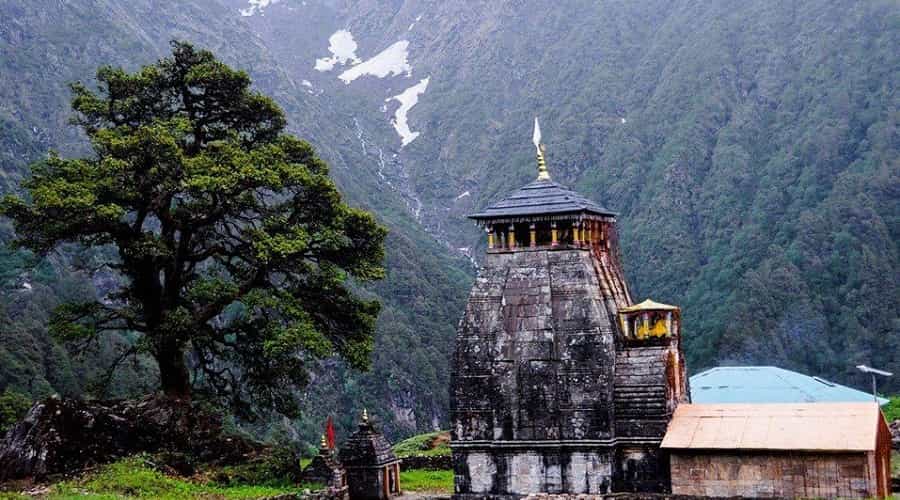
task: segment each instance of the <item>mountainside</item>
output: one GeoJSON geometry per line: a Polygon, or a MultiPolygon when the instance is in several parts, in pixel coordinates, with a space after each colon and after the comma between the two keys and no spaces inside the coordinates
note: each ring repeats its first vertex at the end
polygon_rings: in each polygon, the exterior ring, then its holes
{"type": "MultiPolygon", "coordinates": [[[[379,415],[394,434],[433,429],[444,414],[448,395],[430,389],[445,383],[448,347],[471,274],[469,262],[449,254],[414,222],[403,203],[382,190],[364,155],[342,145],[356,136],[350,125],[333,121],[333,115],[304,93],[234,13],[215,2],[131,2],[126,9],[116,2],[99,0],[66,3],[59,9],[56,2],[0,2],[0,51],[3,55],[0,77],[0,116],[5,116],[1,142],[3,190],[14,189],[32,161],[42,158],[49,147],[67,154],[85,154],[85,142],[76,129],[66,123],[70,115],[68,81],[90,81],[99,65],[112,64],[134,69],[169,53],[168,41],[178,37],[211,49],[230,65],[248,70],[258,89],[273,96],[288,114],[290,130],[313,143],[332,168],[332,174],[352,204],[375,210],[391,230],[388,240],[388,278],[369,290],[383,301],[372,368],[368,374],[349,373],[340,363],[326,363],[310,387],[305,417],[284,429],[315,445],[325,414],[337,413],[339,425],[349,429],[357,412],[365,405],[379,415]]],[[[45,332],[49,313],[57,303],[114,286],[102,269],[90,273],[91,256],[75,250],[57,253],[40,262],[21,252],[2,249],[0,260],[3,281],[0,293],[0,386],[42,397],[55,392],[72,395],[92,392],[105,375],[96,360],[113,361],[126,339],[90,348],[86,359],[52,341],[45,332]]],[[[155,371],[143,360],[136,366],[126,365],[114,379],[110,394],[119,396],[143,392],[154,385],[155,371]]],[[[2,222],[2,241],[12,238],[8,222],[2,222]]]]}
{"type": "MultiPolygon", "coordinates": [[[[382,419],[392,437],[446,424],[448,361],[452,338],[474,271],[467,259],[480,257],[483,235],[463,217],[535,176],[530,126],[536,114],[542,120],[552,177],[618,212],[623,258],[635,296],[678,304],[684,309],[685,347],[691,371],[721,363],[773,364],[866,387],[852,367],[861,362],[900,373],[900,146],[897,84],[900,74],[900,9],[893,0],[813,2],[576,1],[448,0],[189,0],[184,2],[77,0],[67,2],[0,0],[0,191],[14,190],[30,164],[52,147],[66,154],[84,154],[84,138],[70,125],[67,82],[90,79],[98,66],[109,63],[133,69],[164,55],[173,37],[211,49],[227,63],[249,71],[257,88],[270,95],[287,111],[290,130],[314,144],[351,204],[374,210],[390,228],[387,279],[369,290],[384,301],[371,373],[355,375],[337,363],[326,363],[309,388],[307,416],[285,429],[314,444],[323,416],[334,411],[342,428],[352,425],[353,412],[365,405],[382,419]]],[[[104,272],[87,272],[92,257],[72,249],[39,262],[18,251],[0,249],[0,386],[34,394],[84,394],[103,374],[95,360],[112,360],[122,339],[98,348],[83,362],[47,337],[44,326],[50,309],[62,300],[113,286],[104,272]]],[[[111,392],[122,395],[142,390],[154,370],[141,363],[124,367],[111,392]]],[[[0,240],[10,240],[10,227],[2,222],[0,240]]],[[[887,388],[900,390],[896,377],[887,388]]]]}
{"type": "Polygon", "coordinates": [[[275,2],[244,17],[267,45],[300,54],[311,50],[318,59],[334,52],[334,37],[309,48],[307,35],[291,37],[291,26],[307,15],[330,24],[335,34],[351,34],[355,56],[331,70],[294,56],[288,70],[321,90],[323,100],[332,95],[357,106],[354,120],[368,121],[395,150],[424,225],[462,252],[485,243],[463,216],[534,177],[533,152],[528,140],[533,114],[542,117],[552,175],[620,213],[624,260],[636,295],[676,303],[685,309],[686,350],[693,370],[721,363],[774,364],[857,384],[866,382],[853,368],[859,362],[900,369],[900,273],[898,269],[898,99],[900,10],[895,2],[560,2],[330,2],[306,11],[314,3],[275,2]],[[382,78],[375,74],[347,82],[348,69],[367,65],[399,42],[407,42],[408,70],[382,78]],[[396,118],[392,96],[427,78],[427,86],[407,116],[418,136],[404,147],[391,125],[396,118]]]}

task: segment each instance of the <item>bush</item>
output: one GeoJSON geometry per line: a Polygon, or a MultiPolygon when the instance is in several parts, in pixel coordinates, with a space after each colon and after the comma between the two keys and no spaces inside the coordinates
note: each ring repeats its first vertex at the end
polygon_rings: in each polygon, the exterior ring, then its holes
{"type": "Polygon", "coordinates": [[[301,465],[299,456],[291,449],[284,447],[276,447],[263,456],[258,457],[241,464],[223,467],[217,473],[214,478],[217,483],[228,486],[249,485],[282,486],[300,483],[301,465]]]}
{"type": "Polygon", "coordinates": [[[396,444],[393,448],[395,454],[399,457],[414,456],[412,455],[425,456],[450,455],[449,438],[449,433],[446,431],[431,432],[433,433],[422,434],[411,437],[396,444]]]}
{"type": "Polygon", "coordinates": [[[882,407],[882,410],[886,419],[889,423],[895,420],[900,419],[900,396],[889,396],[890,402],[886,405],[882,407]]]}
{"type": "Polygon", "coordinates": [[[11,427],[25,416],[32,404],[31,400],[23,394],[7,389],[0,395],[0,437],[2,437],[7,431],[11,427]]]}

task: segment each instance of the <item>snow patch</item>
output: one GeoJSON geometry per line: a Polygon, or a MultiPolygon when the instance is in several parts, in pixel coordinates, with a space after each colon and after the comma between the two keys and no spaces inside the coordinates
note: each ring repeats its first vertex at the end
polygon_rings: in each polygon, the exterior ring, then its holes
{"type": "Polygon", "coordinates": [[[329,41],[329,50],[333,56],[316,59],[314,68],[318,71],[325,72],[332,70],[336,65],[357,64],[361,61],[356,54],[358,46],[351,32],[347,30],[339,30],[330,36],[329,41]]]}
{"type": "Polygon", "coordinates": [[[252,16],[258,12],[258,13],[262,14],[264,9],[270,5],[273,5],[280,2],[280,0],[248,0],[249,7],[244,9],[240,9],[241,16],[248,17],[252,16]]]}
{"type": "Polygon", "coordinates": [[[33,289],[32,285],[30,283],[26,282],[25,281],[22,285],[22,288],[27,291],[29,291],[33,289]]]}
{"type": "Polygon", "coordinates": [[[399,75],[405,72],[407,76],[411,76],[412,69],[408,62],[408,48],[409,42],[406,40],[400,40],[375,56],[343,72],[339,77],[345,84],[349,84],[358,78],[365,75],[371,75],[379,78],[383,78],[390,75],[399,75]]]}
{"type": "Polygon", "coordinates": [[[312,83],[308,80],[303,79],[301,83],[303,86],[311,88],[313,87],[312,83]]]}
{"type": "Polygon", "coordinates": [[[465,191],[454,199],[459,200],[465,197],[471,196],[469,191],[465,191]]]}
{"type": "Polygon", "coordinates": [[[425,92],[430,81],[430,77],[426,77],[417,84],[407,89],[400,94],[388,99],[385,101],[396,100],[400,103],[400,107],[396,110],[394,119],[391,122],[401,139],[402,144],[401,147],[408,145],[420,135],[420,132],[412,132],[409,127],[408,118],[408,113],[413,106],[418,102],[419,96],[425,92]]]}
{"type": "Polygon", "coordinates": [[[626,118],[622,117],[624,118],[621,118],[621,123],[624,124],[627,122],[626,118]]]}
{"type": "Polygon", "coordinates": [[[414,22],[409,25],[408,30],[409,31],[411,31],[415,25],[415,24],[421,20],[422,16],[423,15],[418,15],[420,16],[417,16],[414,22]]]}

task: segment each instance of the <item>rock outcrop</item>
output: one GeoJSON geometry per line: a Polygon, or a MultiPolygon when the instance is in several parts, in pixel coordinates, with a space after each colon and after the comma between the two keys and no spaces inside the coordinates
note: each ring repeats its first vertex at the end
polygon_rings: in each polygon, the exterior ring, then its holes
{"type": "Polygon", "coordinates": [[[892,449],[900,451],[900,419],[897,419],[889,424],[890,431],[892,438],[892,449]]]}
{"type": "Polygon", "coordinates": [[[260,446],[240,438],[224,436],[219,416],[196,409],[187,401],[156,396],[149,396],[140,400],[90,401],[50,398],[35,404],[23,420],[10,429],[0,444],[0,481],[23,478],[43,479],[50,475],[76,471],[92,465],[108,462],[129,455],[142,452],[176,452],[185,462],[220,463],[235,463],[260,450],[260,446]]]}

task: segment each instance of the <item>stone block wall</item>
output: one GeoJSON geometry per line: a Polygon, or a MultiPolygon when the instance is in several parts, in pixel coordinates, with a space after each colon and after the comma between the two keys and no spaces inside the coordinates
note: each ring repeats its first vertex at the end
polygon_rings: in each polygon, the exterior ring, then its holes
{"type": "Polygon", "coordinates": [[[455,495],[457,499],[492,498],[514,498],[537,491],[601,494],[611,491],[611,479],[613,472],[613,450],[550,450],[536,450],[509,451],[475,450],[456,453],[454,459],[456,488],[467,495],[455,495]]]}
{"type": "Polygon", "coordinates": [[[410,455],[401,458],[401,463],[403,470],[419,469],[432,470],[448,470],[453,468],[451,455],[410,455]]]}
{"type": "Polygon", "coordinates": [[[457,336],[451,404],[453,441],[607,439],[612,435],[612,396],[615,347],[614,316],[606,309],[589,251],[584,250],[524,252],[488,255],[487,266],[476,280],[457,336]]]}
{"type": "Polygon", "coordinates": [[[615,491],[668,491],[668,464],[657,449],[679,394],[687,393],[682,386],[675,390],[673,380],[684,380],[681,358],[678,343],[657,339],[655,343],[631,346],[619,335],[617,309],[628,294],[608,276],[621,276],[621,269],[607,269],[611,262],[586,249],[543,249],[487,254],[485,264],[473,287],[457,333],[451,380],[451,429],[457,499],[512,496],[536,492],[606,494],[615,491]]]}
{"type": "Polygon", "coordinates": [[[856,498],[875,496],[876,488],[874,473],[870,473],[866,454],[817,454],[807,453],[785,454],[730,454],[673,452],[671,457],[672,493],[676,495],[709,496],[715,497],[792,498],[802,497],[813,498],[831,498],[835,497],[856,498]]]}

